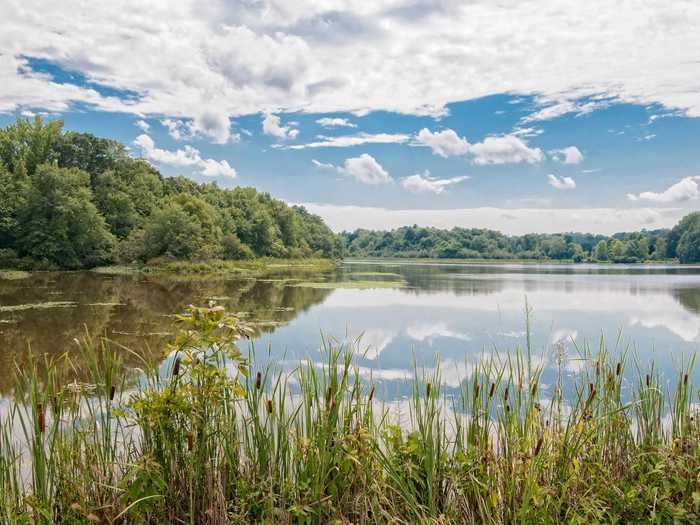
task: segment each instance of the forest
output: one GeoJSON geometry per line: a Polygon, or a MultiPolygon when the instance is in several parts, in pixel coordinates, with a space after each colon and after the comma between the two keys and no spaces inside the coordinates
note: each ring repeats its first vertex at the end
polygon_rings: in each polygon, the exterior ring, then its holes
{"type": "Polygon", "coordinates": [[[413,225],[389,231],[373,231],[360,229],[342,234],[346,253],[353,256],[372,257],[441,258],[447,259],[544,260],[586,262],[632,263],[650,261],[678,260],[683,263],[692,263],[700,261],[700,211],[685,216],[673,229],[620,233],[609,236],[579,233],[555,234],[528,234],[520,236],[508,236],[499,232],[485,229],[455,228],[448,230],[413,225]]]}
{"type": "Polygon", "coordinates": [[[345,256],[510,260],[537,260],[627,263],[672,260],[688,263],[700,262],[700,212],[688,214],[673,229],[620,233],[610,236],[580,233],[508,236],[493,230],[457,227],[447,230],[413,225],[389,231],[358,230],[335,235],[319,216],[313,215],[301,206],[291,206],[255,189],[243,187],[224,189],[213,183],[201,184],[182,176],[164,177],[145,160],[132,157],[120,142],[64,129],[62,120],[44,122],[38,116],[33,120],[18,118],[16,122],[0,130],[0,268],[35,269],[78,269],[110,264],[153,264],[168,260],[189,261],[236,260],[264,257],[283,258],[319,257],[333,259],[345,256]]]}
{"type": "Polygon", "coordinates": [[[341,255],[340,239],[317,217],[302,207],[292,207],[252,188],[222,189],[214,183],[200,184],[184,177],[164,177],[145,160],[131,157],[124,146],[117,141],[65,130],[61,120],[45,122],[38,117],[33,120],[20,119],[0,131],[0,267],[30,269],[77,269],[115,263],[144,263],[161,259],[192,260],[313,257],[336,258],[341,255]]]}

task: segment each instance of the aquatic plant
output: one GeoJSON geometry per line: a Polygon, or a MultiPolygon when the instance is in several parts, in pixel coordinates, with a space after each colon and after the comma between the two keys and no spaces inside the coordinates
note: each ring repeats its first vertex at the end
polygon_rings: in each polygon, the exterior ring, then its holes
{"type": "Polygon", "coordinates": [[[572,379],[573,398],[564,398],[564,373],[546,391],[540,381],[541,369],[527,348],[481,360],[461,384],[459,397],[450,397],[442,384],[439,362],[425,370],[414,364],[411,396],[402,402],[381,401],[378,388],[357,364],[354,347],[323,340],[324,363],[303,361],[292,372],[270,365],[257,369],[255,351],[244,357],[238,341],[250,333],[250,326],[217,307],[194,308],[176,319],[180,329],[161,363],[144,363],[141,370],[126,370],[120,357],[133,351],[106,340],[83,338],[78,359],[31,360],[18,366],[15,398],[2,418],[0,437],[0,522],[5,523],[395,523],[693,523],[700,517],[700,426],[698,419],[698,392],[691,382],[694,358],[681,362],[672,388],[666,388],[658,371],[628,354],[609,354],[603,339],[596,351],[581,347],[582,372],[572,379]],[[406,409],[400,422],[396,412],[399,405],[406,409]],[[88,382],[71,379],[88,375],[88,382]]]}

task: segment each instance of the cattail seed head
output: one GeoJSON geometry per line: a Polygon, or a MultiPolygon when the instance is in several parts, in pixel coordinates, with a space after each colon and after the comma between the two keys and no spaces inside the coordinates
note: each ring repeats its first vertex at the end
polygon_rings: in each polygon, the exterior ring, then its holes
{"type": "Polygon", "coordinates": [[[268,414],[272,414],[273,408],[273,404],[272,400],[268,399],[266,405],[268,414]]]}
{"type": "Polygon", "coordinates": [[[535,448],[533,452],[533,457],[536,457],[539,453],[541,449],[543,442],[543,438],[544,437],[540,436],[536,444],[535,448]]]}
{"type": "Polygon", "coordinates": [[[650,375],[648,374],[646,374],[645,380],[647,388],[648,387],[650,386],[650,375]]]}
{"type": "Polygon", "coordinates": [[[510,409],[510,405],[506,404],[505,409],[507,414],[508,412],[509,414],[511,407],[510,409]]]}
{"type": "Polygon", "coordinates": [[[616,376],[619,376],[621,373],[622,367],[621,362],[618,362],[616,366],[616,376]]]}
{"type": "Polygon", "coordinates": [[[684,386],[687,386],[688,382],[688,373],[684,374],[683,381],[684,386]]]}
{"type": "Polygon", "coordinates": [[[110,401],[113,401],[115,397],[116,391],[116,385],[112,384],[110,390],[110,398],[109,396],[110,401]]]}
{"type": "Polygon", "coordinates": [[[535,382],[534,382],[531,389],[531,396],[534,397],[536,396],[537,392],[538,384],[535,382]]]}
{"type": "Polygon", "coordinates": [[[507,401],[509,397],[509,388],[507,385],[504,392],[504,400],[506,400],[507,401]]]}
{"type": "Polygon", "coordinates": [[[594,387],[593,383],[589,383],[589,396],[592,391],[593,391],[594,387]]]}
{"type": "Polygon", "coordinates": [[[426,386],[426,397],[428,397],[429,398],[431,394],[431,383],[427,383],[426,386]]]}
{"type": "Polygon", "coordinates": [[[45,431],[45,416],[43,403],[38,403],[36,407],[38,422],[39,431],[43,434],[45,431]]]}
{"type": "Polygon", "coordinates": [[[368,397],[368,402],[371,402],[374,396],[376,385],[373,384],[371,387],[368,397]]]}
{"type": "Polygon", "coordinates": [[[597,362],[596,365],[596,376],[599,376],[600,374],[600,362],[597,362]]]}
{"type": "Polygon", "coordinates": [[[474,398],[479,398],[480,394],[481,385],[479,384],[477,384],[475,388],[474,398]]]}
{"type": "Polygon", "coordinates": [[[326,393],[326,399],[325,397],[326,404],[329,404],[331,399],[332,394],[332,390],[331,387],[328,387],[326,393]]]}
{"type": "Polygon", "coordinates": [[[192,432],[188,432],[187,435],[187,449],[188,451],[192,451],[193,447],[193,436],[192,432]]]}
{"type": "Polygon", "coordinates": [[[493,397],[495,389],[495,383],[491,383],[490,389],[489,392],[489,399],[491,399],[493,397]]]}
{"type": "Polygon", "coordinates": [[[179,374],[181,364],[181,360],[180,357],[177,357],[174,363],[172,371],[172,377],[177,377],[179,374]]]}
{"type": "Polygon", "coordinates": [[[256,376],[255,387],[256,390],[260,390],[260,389],[262,385],[262,376],[261,372],[257,372],[256,376]]]}

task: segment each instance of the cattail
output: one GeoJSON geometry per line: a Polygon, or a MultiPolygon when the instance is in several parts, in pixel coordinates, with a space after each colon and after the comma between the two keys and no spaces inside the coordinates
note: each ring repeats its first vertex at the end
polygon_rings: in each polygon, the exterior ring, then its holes
{"type": "Polygon", "coordinates": [[[543,436],[540,436],[536,444],[535,448],[533,452],[533,457],[536,457],[539,453],[541,449],[543,442],[543,436]]]}
{"type": "Polygon", "coordinates": [[[480,394],[480,384],[477,384],[475,388],[474,398],[479,398],[480,394]]]}
{"type": "Polygon", "coordinates": [[[616,366],[616,376],[620,376],[622,367],[621,362],[618,362],[616,366]]]}
{"type": "Polygon", "coordinates": [[[426,386],[426,397],[429,398],[431,394],[431,383],[427,383],[426,386]]]}
{"type": "Polygon", "coordinates": [[[489,394],[489,399],[491,399],[493,397],[495,389],[495,383],[492,382],[490,387],[489,394]]]}
{"type": "Polygon", "coordinates": [[[376,385],[373,384],[371,387],[368,397],[368,402],[370,402],[371,403],[375,393],[376,385]]]}
{"type": "Polygon", "coordinates": [[[267,406],[267,410],[268,414],[272,414],[273,408],[273,404],[272,400],[268,399],[266,404],[267,406]]]}
{"type": "Polygon", "coordinates": [[[110,390],[110,398],[109,396],[110,401],[113,401],[115,397],[116,391],[116,385],[112,384],[110,390]]]}
{"type": "Polygon", "coordinates": [[[180,369],[181,361],[180,357],[177,357],[174,363],[174,365],[172,371],[172,377],[177,377],[179,374],[180,369]]]}
{"type": "Polygon", "coordinates": [[[535,382],[534,382],[531,389],[531,396],[534,397],[536,396],[537,392],[538,384],[535,382]]]}
{"type": "Polygon", "coordinates": [[[684,386],[687,386],[688,382],[688,374],[686,374],[688,373],[684,374],[683,382],[684,386]]]}
{"type": "Polygon", "coordinates": [[[645,378],[646,384],[647,385],[645,386],[650,387],[650,375],[648,374],[647,373],[645,378]]]}
{"type": "Polygon", "coordinates": [[[192,451],[193,447],[193,436],[192,432],[188,432],[187,435],[187,449],[188,451],[192,451]]]}
{"type": "Polygon", "coordinates": [[[506,413],[509,413],[510,411],[510,405],[508,404],[507,403],[505,407],[506,413]]]}
{"type": "Polygon", "coordinates": [[[596,376],[599,376],[600,374],[600,362],[596,362],[596,376]]]}
{"type": "Polygon", "coordinates": [[[594,387],[590,392],[587,402],[587,404],[590,404],[593,400],[596,394],[596,390],[594,387]]]}
{"type": "Polygon", "coordinates": [[[326,404],[329,404],[331,399],[332,394],[332,390],[331,387],[328,387],[326,393],[326,399],[325,397],[326,404]]]}
{"type": "Polygon", "coordinates": [[[594,389],[594,387],[593,383],[589,383],[589,396],[590,394],[594,389]]]}
{"type": "Polygon", "coordinates": [[[43,403],[38,403],[36,407],[36,409],[38,417],[38,425],[40,433],[44,434],[45,430],[45,416],[43,403]]]}
{"type": "Polygon", "coordinates": [[[261,372],[257,372],[256,376],[255,387],[256,390],[260,390],[260,389],[262,385],[262,376],[261,372]]]}
{"type": "Polygon", "coordinates": [[[504,401],[507,401],[509,397],[509,388],[507,385],[504,392],[504,401]]]}

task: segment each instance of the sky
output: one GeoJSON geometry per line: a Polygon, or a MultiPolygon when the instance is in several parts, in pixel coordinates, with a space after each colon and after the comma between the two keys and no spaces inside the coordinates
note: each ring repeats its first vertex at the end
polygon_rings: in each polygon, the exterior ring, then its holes
{"type": "Polygon", "coordinates": [[[582,231],[600,233],[669,227],[698,206],[700,177],[700,2],[621,0],[373,0],[284,0],[65,2],[4,0],[0,5],[0,125],[7,125],[20,116],[64,119],[66,128],[121,140],[133,155],[147,159],[166,176],[181,175],[226,187],[251,186],[321,215],[334,230],[385,229],[406,225],[484,227],[509,233],[582,231]]]}

